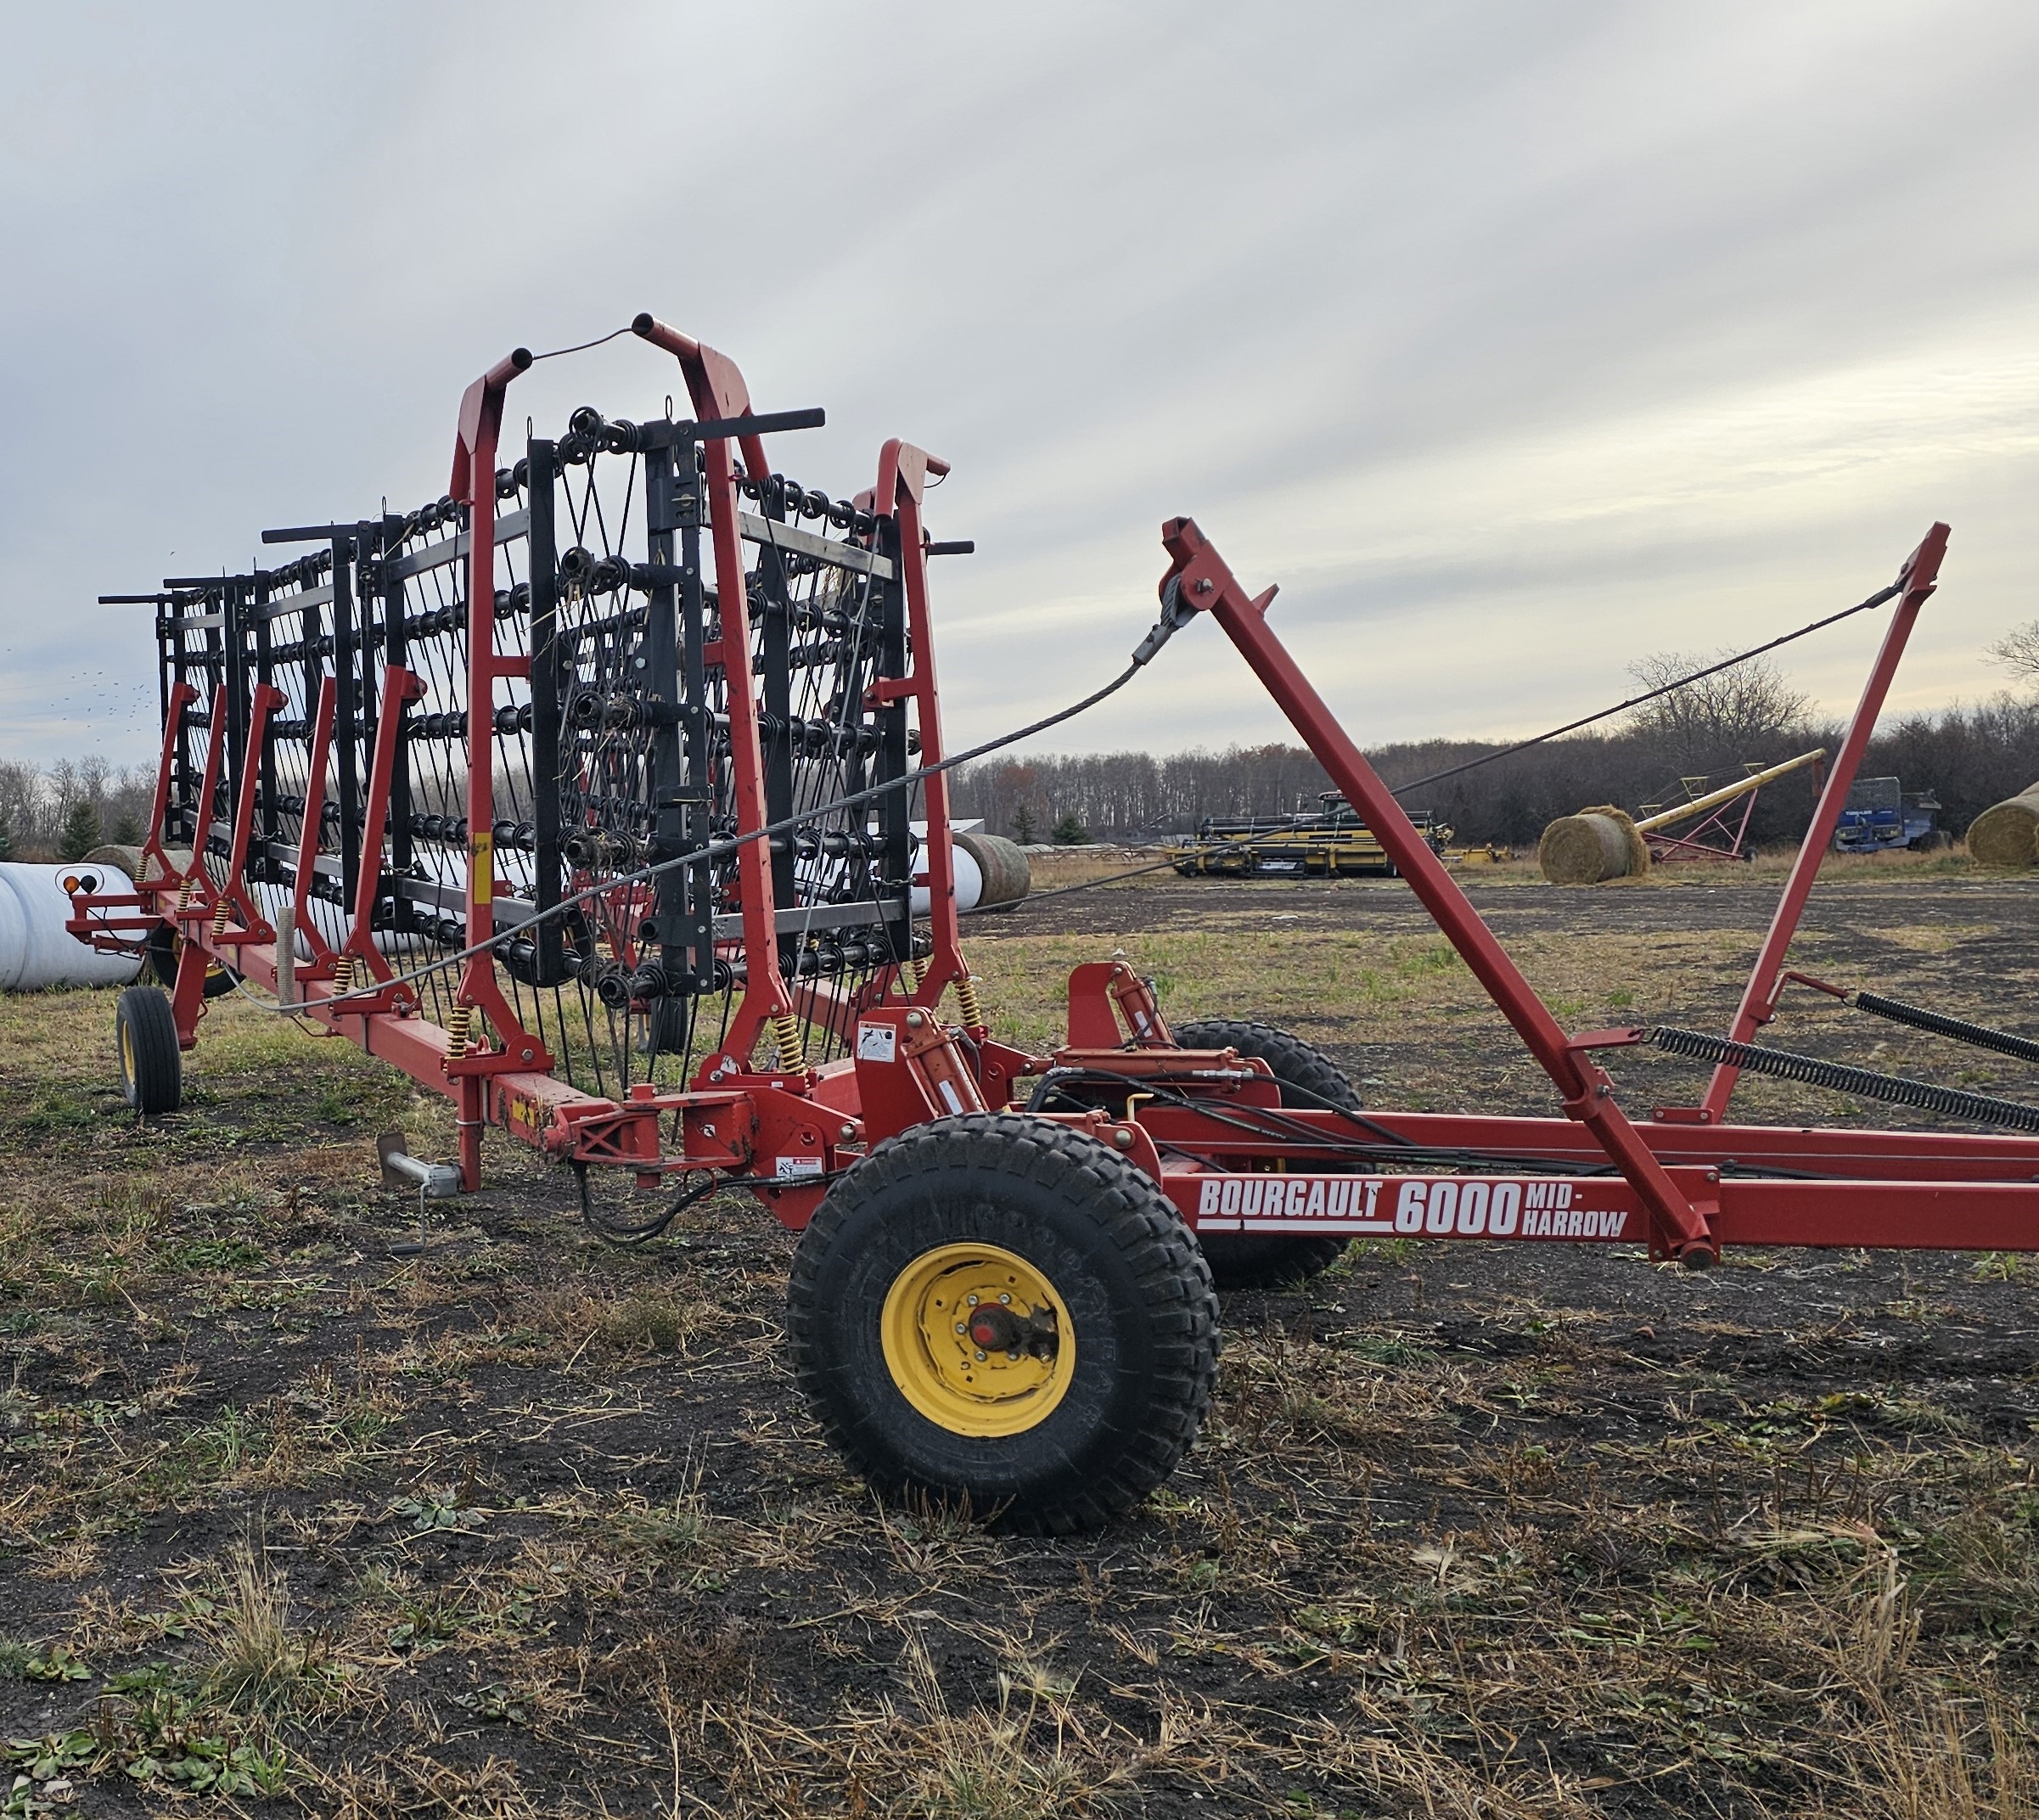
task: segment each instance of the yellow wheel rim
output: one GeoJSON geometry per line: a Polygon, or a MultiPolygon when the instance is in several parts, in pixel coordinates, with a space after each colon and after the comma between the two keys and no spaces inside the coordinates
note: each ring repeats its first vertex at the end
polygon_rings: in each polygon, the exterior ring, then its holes
{"type": "MultiPolygon", "coordinates": [[[[209,997],[220,989],[219,983],[226,978],[226,970],[222,963],[208,957],[205,976],[209,997]]],[[[180,935],[174,952],[181,958],[184,939],[180,935]]]]}
{"type": "MultiPolygon", "coordinates": [[[[208,957],[205,975],[208,996],[213,996],[220,981],[227,977],[226,969],[222,963],[208,957]]],[[[173,985],[176,973],[181,964],[181,957],[186,944],[186,939],[181,932],[174,933],[170,951],[172,980],[168,983],[173,985]]]]}
{"type": "Polygon", "coordinates": [[[896,1387],[917,1412],[950,1432],[977,1437],[1005,1436],[1025,1431],[1045,1419],[1061,1402],[1074,1373],[1076,1343],[1068,1311],[1047,1277],[1019,1255],[991,1244],[958,1244],[939,1246],[914,1259],[898,1274],[887,1295],[879,1321],[885,1360],[896,1387]]]}
{"type": "Polygon", "coordinates": [[[121,1020],[118,1028],[119,1055],[124,1085],[132,1085],[135,1076],[134,1053],[132,1027],[125,1020],[121,1020]]]}

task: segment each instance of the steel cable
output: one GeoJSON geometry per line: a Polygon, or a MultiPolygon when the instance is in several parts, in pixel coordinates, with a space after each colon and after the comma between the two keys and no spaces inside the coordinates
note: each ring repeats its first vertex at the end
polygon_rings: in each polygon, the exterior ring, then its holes
{"type": "Polygon", "coordinates": [[[1658,699],[1855,615],[1888,603],[1904,591],[1901,579],[1857,604],[1610,707],[1473,760],[1390,788],[1390,794],[1400,795],[1497,761],[1658,699]]]}
{"type": "MultiPolygon", "coordinates": [[[[1475,759],[1390,787],[1390,795],[1399,796],[1504,759],[1652,701],[1857,615],[1885,604],[1903,592],[1901,581],[1879,591],[1858,604],[1620,703],[1475,759]]],[[[1174,866],[1177,861],[1171,859],[1031,896],[1014,907],[1100,887],[1174,866]]],[[[1221,851],[1227,843],[1220,842],[1195,849],[1195,856],[1221,851]]]]}
{"type": "Polygon", "coordinates": [[[416,969],[397,974],[373,986],[316,1002],[322,1007],[335,1007],[441,974],[497,947],[541,921],[559,917],[591,900],[653,879],[681,867],[715,862],[756,842],[789,832],[825,815],[892,795],[1073,719],[1121,689],[1143,666],[1135,660],[1109,683],[1057,712],[930,766],[919,767],[895,778],[848,795],[821,807],[795,813],[750,831],[604,880],[564,898],[532,917],[416,969]]]}

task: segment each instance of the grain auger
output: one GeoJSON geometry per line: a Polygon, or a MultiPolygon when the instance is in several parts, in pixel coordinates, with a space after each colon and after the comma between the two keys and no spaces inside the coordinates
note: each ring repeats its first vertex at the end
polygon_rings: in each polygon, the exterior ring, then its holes
{"type": "Polygon", "coordinates": [[[314,548],[272,570],[166,581],[155,605],[164,730],[153,815],[126,892],[80,890],[70,927],[94,946],[147,948],[161,983],[129,988],[117,1006],[121,1071],[138,1113],[170,1114],[211,991],[250,984],[452,1100],[463,1182],[476,1186],[491,1130],[572,1167],[586,1216],[611,1238],[644,1239],[716,1182],[746,1188],[800,1237],[789,1290],[789,1358],[824,1431],[881,1491],[958,1497],[1008,1524],[1057,1531],[1109,1519],[1160,1483],[1194,1441],[1215,1379],[1218,1284],[1278,1280],[1323,1267],[1353,1236],[1645,1244],[1654,1256],[1705,1264],[1727,1243],[2033,1247],[2039,1233],[2039,1138],[1730,1126],[1726,1104],[1776,1006],[1789,941],[1911,623],[1933,588],[1946,532],[1937,526],[1885,596],[1901,604],[1729,1036],[1660,1045],[1718,1064],[1702,1103],[1632,1118],[1595,1057],[1659,1033],[1562,1031],[1272,633],[1267,593],[1250,598],[1192,522],[1171,521],[1160,617],[1121,676],[1083,701],[980,752],[1065,719],[1124,683],[1200,614],[1226,631],[1553,1081],[1561,1117],[1367,1112],[1331,1061],[1294,1036],[1250,1020],[1170,1025],[1149,986],[1117,962],[1075,969],[1064,1043],[1034,1055],[994,1035],[958,945],[945,766],[938,699],[930,599],[926,487],[943,464],[902,441],[883,446],[873,486],[845,499],[772,469],[765,443],[821,421],[819,411],[760,413],[727,358],[644,316],[635,333],[680,362],[693,418],[622,418],[587,407],[508,458],[498,447],[505,393],[531,357],[513,354],[468,390],[448,494],[414,511],[265,532],[266,542],[314,548]],[[625,1216],[601,1187],[621,1183],[651,1214],[625,1216]]]}

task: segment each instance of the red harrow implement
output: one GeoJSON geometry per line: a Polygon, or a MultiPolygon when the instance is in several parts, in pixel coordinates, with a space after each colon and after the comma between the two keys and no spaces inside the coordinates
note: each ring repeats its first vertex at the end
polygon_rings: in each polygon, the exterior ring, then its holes
{"type": "MultiPolygon", "coordinates": [[[[2039,1240],[2039,1137],[1775,1128],[1723,1122],[1738,1070],[1763,1069],[2039,1134],[2039,1110],[1767,1050],[1749,1040],[1774,1014],[1790,936],[1947,533],[1936,525],[1890,591],[1896,615],[1730,1034],[1560,1028],[1268,627],[1269,591],[1250,598],[1191,521],[1169,524],[1161,617],[1115,688],[1199,612],[1219,621],[1553,1082],[1561,1117],[1366,1112],[1325,1057],[1258,1023],[1169,1025],[1149,986],[1121,964],[1083,965],[1070,978],[1066,1044],[1036,1056],[996,1040],[958,944],[928,581],[925,482],[944,465],[906,443],[884,446],[872,489],[844,501],[772,472],[763,438],[820,422],[818,411],[760,415],[727,358],[643,317],[636,333],[679,361],[694,418],[613,420],[589,407],[498,467],[504,391],[531,359],[520,351],[474,384],[463,403],[450,495],[416,512],[264,534],[319,548],[277,570],[165,584],[156,604],[165,729],[154,817],[130,894],[80,891],[70,927],[94,945],[149,947],[164,985],[131,987],[117,1010],[122,1077],[139,1112],[172,1112],[213,980],[247,979],[454,1102],[463,1184],[477,1186],[491,1127],[574,1169],[586,1217],[609,1237],[644,1238],[718,1183],[746,1186],[801,1238],[789,1291],[789,1342],[804,1390],[835,1444],[881,1490],[961,1496],[1015,1524],[1060,1530],[1109,1519],[1161,1481],[1194,1440],[1215,1375],[1218,1283],[1297,1276],[1330,1261],[1352,1235],[1647,1245],[1651,1256],[1705,1265],[1727,1243],[2034,1249],[2039,1240]],[[1632,1119],[1594,1056],[1646,1041],[1716,1065],[1701,1104],[1632,1119]]],[[[1899,1006],[1912,1022],[2000,1048],[2022,1041],[1899,1006]]]]}

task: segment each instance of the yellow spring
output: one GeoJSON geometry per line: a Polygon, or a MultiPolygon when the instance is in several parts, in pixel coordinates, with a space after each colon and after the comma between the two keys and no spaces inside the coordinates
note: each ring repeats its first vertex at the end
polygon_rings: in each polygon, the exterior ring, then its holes
{"type": "Polygon", "coordinates": [[[778,1014],[771,1020],[772,1033],[777,1053],[779,1071],[790,1074],[804,1072],[806,1065],[798,1020],[789,1014],[778,1014]]]}
{"type": "Polygon", "coordinates": [[[446,1027],[449,1040],[447,1053],[449,1059],[460,1059],[467,1054],[473,1031],[474,1008],[467,1003],[458,1003],[451,1008],[446,1021],[446,1027]]]}
{"type": "Polygon", "coordinates": [[[188,912],[194,886],[192,879],[188,875],[180,882],[176,913],[180,918],[188,912]]]}
{"type": "Polygon", "coordinates": [[[918,994],[924,976],[924,963],[917,957],[908,958],[901,966],[901,974],[903,985],[909,994],[918,994]]]}
{"type": "Polygon", "coordinates": [[[337,962],[334,977],[336,993],[343,995],[352,991],[357,984],[357,958],[352,953],[342,953],[337,962]]]}
{"type": "Polygon", "coordinates": [[[956,992],[966,1028],[975,1030],[986,1027],[977,991],[977,980],[966,972],[956,983],[956,992]]]}
{"type": "Polygon", "coordinates": [[[216,905],[212,921],[212,933],[216,938],[223,935],[230,920],[231,908],[230,901],[222,895],[216,905]]]}

